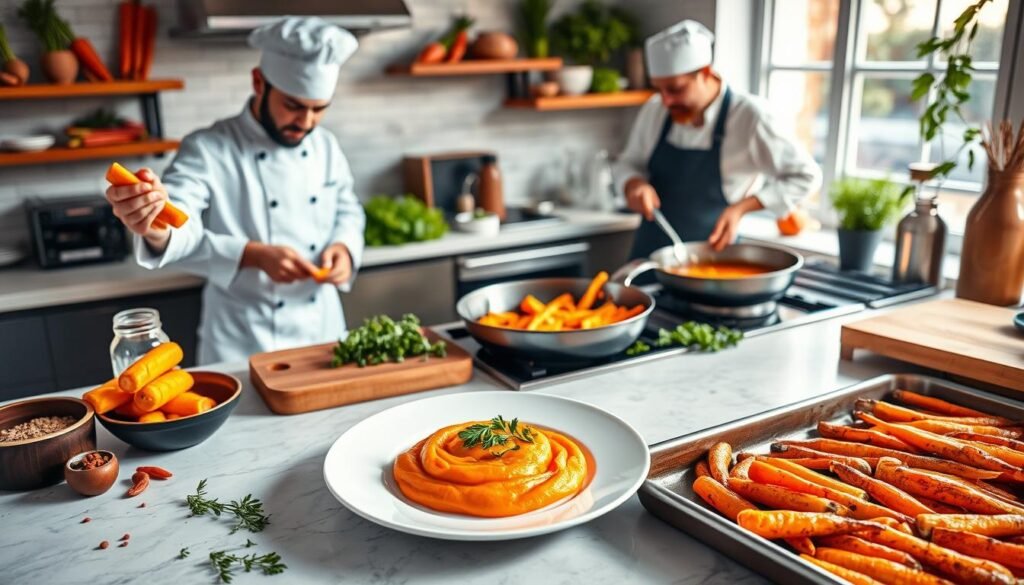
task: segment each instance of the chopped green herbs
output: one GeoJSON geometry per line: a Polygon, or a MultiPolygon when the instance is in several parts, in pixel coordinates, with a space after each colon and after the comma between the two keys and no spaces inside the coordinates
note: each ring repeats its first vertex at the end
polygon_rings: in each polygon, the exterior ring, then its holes
{"type": "Polygon", "coordinates": [[[389,362],[403,362],[406,357],[425,356],[444,357],[446,353],[446,345],[442,340],[432,344],[422,331],[419,318],[411,314],[405,314],[398,322],[385,315],[376,316],[366,320],[363,326],[350,331],[347,337],[336,345],[331,365],[337,367],[353,363],[361,367],[389,362]]]}

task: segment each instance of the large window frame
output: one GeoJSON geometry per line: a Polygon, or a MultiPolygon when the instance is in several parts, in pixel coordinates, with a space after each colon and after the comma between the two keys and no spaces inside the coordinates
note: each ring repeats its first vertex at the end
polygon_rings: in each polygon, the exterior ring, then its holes
{"type": "MultiPolygon", "coordinates": [[[[858,44],[867,40],[860,29],[864,20],[861,13],[870,0],[839,0],[838,20],[832,60],[791,65],[772,64],[772,35],[774,30],[775,0],[765,0],[756,2],[760,25],[754,47],[753,87],[758,95],[767,96],[771,73],[782,71],[829,74],[828,125],[823,163],[823,194],[833,181],[844,175],[870,178],[884,176],[900,181],[908,180],[905,172],[895,173],[858,169],[855,161],[857,129],[861,107],[858,88],[862,87],[861,79],[877,79],[885,77],[913,78],[925,71],[942,72],[945,66],[933,55],[923,62],[859,62],[856,55],[865,53],[858,44]]],[[[1018,70],[1024,68],[1024,61],[1016,51],[1024,42],[1023,26],[1024,9],[1018,1],[1010,0],[1003,35],[999,66],[989,63],[979,64],[975,79],[995,82],[994,101],[992,109],[994,119],[1021,116],[1009,97],[1015,93],[1020,101],[1024,96],[1024,78],[1018,70]]],[[[949,179],[942,184],[943,192],[977,196],[981,187],[979,183],[949,179]]],[[[935,0],[936,6],[930,35],[937,35],[943,23],[943,5],[952,0],[935,0]]],[[[919,160],[929,160],[931,146],[918,137],[919,160]]],[[[826,221],[830,208],[827,197],[821,196],[818,214],[826,221]]]]}

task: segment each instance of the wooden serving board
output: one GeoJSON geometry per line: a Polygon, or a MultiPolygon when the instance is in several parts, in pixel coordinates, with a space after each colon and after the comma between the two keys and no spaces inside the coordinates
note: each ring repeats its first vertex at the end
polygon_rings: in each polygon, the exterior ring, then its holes
{"type": "MultiPolygon", "coordinates": [[[[403,363],[388,363],[360,368],[353,364],[334,369],[330,365],[335,344],[331,343],[253,355],[249,360],[251,381],[270,409],[277,414],[295,414],[465,383],[471,379],[473,368],[471,355],[450,341],[447,345],[447,356],[443,358],[431,357],[424,361],[422,357],[407,358],[403,363]]],[[[433,344],[439,339],[432,331],[425,333],[433,344]]]]}
{"type": "Polygon", "coordinates": [[[1016,310],[960,299],[945,299],[916,304],[875,317],[843,325],[841,333],[842,359],[853,359],[854,349],[865,349],[889,357],[965,378],[1024,392],[1024,335],[1012,325],[1016,310]]]}

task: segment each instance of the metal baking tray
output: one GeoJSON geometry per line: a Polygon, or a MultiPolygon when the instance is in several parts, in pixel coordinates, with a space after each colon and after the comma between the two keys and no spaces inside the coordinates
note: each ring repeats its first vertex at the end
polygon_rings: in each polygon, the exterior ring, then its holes
{"type": "Polygon", "coordinates": [[[649,512],[744,565],[760,575],[779,583],[798,584],[845,583],[826,572],[803,561],[788,549],[746,531],[705,504],[692,490],[694,475],[692,467],[718,441],[731,443],[735,452],[746,451],[767,455],[771,441],[784,438],[799,439],[816,436],[816,423],[821,420],[844,423],[852,422],[851,413],[857,398],[885,398],[895,389],[909,390],[1006,417],[1024,420],[1024,403],[933,377],[905,374],[890,374],[871,379],[843,389],[656,444],[651,447],[651,471],[638,493],[641,502],[649,512]]]}

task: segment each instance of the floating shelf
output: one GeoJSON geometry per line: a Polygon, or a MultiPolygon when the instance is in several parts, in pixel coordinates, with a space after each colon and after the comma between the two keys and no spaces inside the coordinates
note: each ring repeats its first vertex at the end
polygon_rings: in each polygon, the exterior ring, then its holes
{"type": "Polygon", "coordinates": [[[548,71],[560,69],[563,65],[563,59],[557,58],[497,60],[468,60],[455,63],[444,63],[430,64],[414,63],[410,65],[396,65],[388,68],[387,73],[393,75],[405,75],[417,77],[429,77],[485,75],[526,72],[533,71],[548,71]]]}
{"type": "Polygon", "coordinates": [[[629,90],[612,93],[596,93],[573,96],[540,97],[527,99],[510,99],[505,102],[505,106],[511,108],[529,109],[540,111],[570,110],[641,106],[655,94],[651,90],[629,90]]]}
{"type": "Polygon", "coordinates": [[[60,85],[56,84],[34,84],[15,87],[6,87],[0,88],[0,100],[50,99],[98,96],[153,94],[162,91],[184,89],[184,82],[179,79],[160,79],[162,80],[134,81],[87,82],[60,85]]]}
{"type": "Polygon", "coordinates": [[[151,139],[143,141],[115,145],[77,148],[57,147],[35,152],[0,152],[0,167],[8,166],[42,164],[99,159],[112,159],[161,154],[178,149],[179,141],[151,139]]]}

